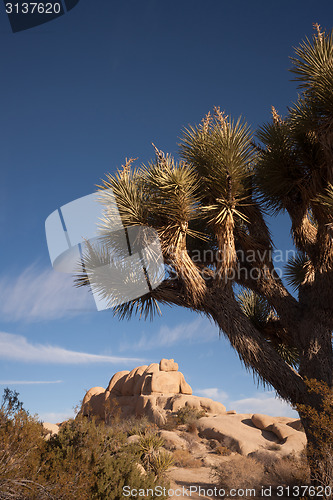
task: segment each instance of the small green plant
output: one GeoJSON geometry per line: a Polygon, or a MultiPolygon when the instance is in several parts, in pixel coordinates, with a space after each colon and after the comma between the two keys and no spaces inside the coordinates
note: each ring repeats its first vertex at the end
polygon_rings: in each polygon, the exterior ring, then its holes
{"type": "Polygon", "coordinates": [[[152,464],[154,461],[157,454],[159,453],[160,449],[164,444],[164,440],[154,432],[149,432],[140,436],[140,440],[138,442],[138,447],[140,451],[140,457],[142,461],[144,466],[147,471],[154,470],[152,464]]]}
{"type": "Polygon", "coordinates": [[[193,422],[206,415],[205,411],[204,410],[200,410],[188,406],[184,406],[177,411],[176,416],[178,424],[189,424],[193,422]]]}
{"type": "Polygon", "coordinates": [[[168,470],[168,469],[174,465],[174,461],[173,457],[171,453],[166,451],[167,450],[158,450],[160,451],[154,453],[151,457],[150,462],[150,466],[153,471],[156,475],[158,477],[160,477],[164,475],[168,470]]]}
{"type": "Polygon", "coordinates": [[[164,439],[157,435],[157,434],[153,432],[149,432],[145,434],[141,434],[140,439],[138,443],[140,448],[144,453],[148,453],[159,450],[164,444],[164,439]]]}

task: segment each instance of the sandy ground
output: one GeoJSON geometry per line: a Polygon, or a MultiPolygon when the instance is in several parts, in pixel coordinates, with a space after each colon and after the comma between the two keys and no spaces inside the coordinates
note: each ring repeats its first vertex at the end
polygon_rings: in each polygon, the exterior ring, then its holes
{"type": "Polygon", "coordinates": [[[220,497],[216,496],[211,496],[211,492],[208,490],[214,489],[215,485],[212,475],[211,468],[205,467],[201,467],[199,468],[173,468],[168,474],[170,481],[170,488],[175,491],[175,495],[170,496],[170,500],[183,499],[201,500],[208,499],[216,499],[220,497]],[[205,495],[203,490],[209,494],[209,496],[205,495]],[[185,495],[182,494],[185,490],[185,495]],[[190,490],[191,486],[193,490],[190,490]],[[196,492],[194,488],[198,490],[196,492]]]}
{"type": "MultiPolygon", "coordinates": [[[[213,476],[211,467],[189,468],[173,467],[168,474],[170,482],[170,492],[174,491],[174,494],[169,497],[169,500],[183,499],[202,500],[214,500],[224,498],[214,494],[214,488],[216,487],[218,491],[215,480],[213,476]]],[[[273,495],[268,497],[263,497],[259,495],[255,497],[250,497],[254,500],[263,500],[266,498],[269,500],[282,500],[288,498],[284,496],[277,497],[273,495]]],[[[232,496],[232,500],[242,499],[244,500],[244,496],[232,496]]]]}

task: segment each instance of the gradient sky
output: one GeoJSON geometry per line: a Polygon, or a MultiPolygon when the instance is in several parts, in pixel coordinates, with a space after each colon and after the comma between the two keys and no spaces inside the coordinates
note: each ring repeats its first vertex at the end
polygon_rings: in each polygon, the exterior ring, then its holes
{"type": "MultiPolygon", "coordinates": [[[[1,66],[0,121],[1,134],[0,163],[0,213],[2,266],[0,272],[0,390],[7,386],[18,391],[25,407],[45,420],[56,422],[68,417],[90,387],[107,385],[114,372],[167,358],[175,358],[195,394],[211,396],[236,411],[291,415],[292,410],[274,398],[274,391],[256,385],[251,373],[246,372],[235,353],[208,320],[180,308],[162,308],[163,315],[151,323],[134,319],[120,323],[109,311],[98,312],[84,292],[73,289],[71,277],[52,271],[45,238],[44,223],[48,215],[63,204],[93,192],[107,172],[114,172],[127,157],[138,157],[144,164],[153,156],[152,141],[161,149],[176,154],[182,127],[197,123],[217,104],[234,118],[242,114],[254,129],[270,118],[271,104],[283,115],[297,96],[296,85],[291,80],[289,57],[304,36],[312,36],[312,23],[317,22],[330,31],[333,23],[332,1],[282,1],[167,0],[81,0],[77,6],[65,15],[42,26],[13,34],[2,2],[0,6],[0,62],[1,66]]],[[[285,216],[270,220],[277,250],[291,249],[288,220],[285,216]]]]}

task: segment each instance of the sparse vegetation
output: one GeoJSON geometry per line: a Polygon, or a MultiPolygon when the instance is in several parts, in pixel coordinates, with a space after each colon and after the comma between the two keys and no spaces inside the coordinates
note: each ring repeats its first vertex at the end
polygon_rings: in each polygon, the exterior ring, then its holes
{"type": "Polygon", "coordinates": [[[305,453],[304,453],[302,457],[298,458],[292,455],[275,461],[272,466],[267,470],[270,475],[270,480],[272,485],[277,486],[283,484],[291,487],[295,486],[310,485],[310,469],[307,463],[305,453]]]}
{"type": "Polygon", "coordinates": [[[191,424],[200,418],[206,415],[206,414],[204,410],[200,410],[188,406],[184,406],[177,411],[176,416],[176,417],[178,424],[191,424]]]}
{"type": "MultiPolygon", "coordinates": [[[[44,438],[46,433],[37,418],[29,416],[18,399],[18,394],[6,389],[0,411],[0,499],[5,500],[9,499],[26,500],[34,499],[71,500],[119,500],[123,498],[122,488],[126,485],[137,488],[153,489],[157,484],[161,484],[162,473],[167,467],[167,458],[163,455],[158,459],[154,458],[153,466],[146,468],[146,473],[142,474],[137,464],[147,465],[142,459],[142,448],[137,444],[127,444],[128,433],[116,426],[110,427],[101,422],[97,423],[95,419],[89,419],[80,415],[61,426],[58,435],[53,435],[47,442],[44,438]]],[[[142,437],[144,443],[150,441],[156,449],[159,437],[142,437]]],[[[155,499],[153,492],[148,498],[155,499]]]]}
{"type": "Polygon", "coordinates": [[[201,467],[201,461],[193,457],[189,451],[187,450],[178,449],[173,452],[173,457],[175,465],[179,467],[188,467],[190,468],[201,467]]]}
{"type": "Polygon", "coordinates": [[[214,469],[213,473],[217,481],[217,485],[227,491],[233,488],[237,485],[237,488],[245,489],[250,488],[257,488],[263,484],[263,480],[265,469],[263,464],[250,457],[247,457],[239,455],[234,455],[220,467],[214,469]]]}
{"type": "Polygon", "coordinates": [[[231,454],[233,452],[230,449],[223,445],[219,443],[215,448],[215,452],[220,455],[223,456],[227,456],[231,454]]]}
{"type": "Polygon", "coordinates": [[[159,477],[164,476],[167,471],[174,465],[174,460],[171,452],[169,452],[165,450],[158,450],[160,451],[154,453],[151,458],[150,461],[150,465],[152,470],[153,470],[157,477],[159,477]]]}
{"type": "MultiPolygon", "coordinates": [[[[292,455],[284,457],[272,457],[266,453],[261,453],[255,458],[247,456],[234,455],[224,462],[222,466],[213,469],[213,474],[217,481],[217,485],[227,491],[236,484],[238,488],[247,489],[256,489],[258,492],[262,486],[271,486],[273,496],[277,486],[292,487],[310,484],[310,470],[304,457],[299,458],[292,455]]],[[[247,498],[246,496],[241,498],[247,498]]]]}
{"type": "Polygon", "coordinates": [[[166,430],[171,431],[175,430],[178,426],[178,422],[176,416],[172,414],[168,414],[166,418],[166,422],[162,425],[161,424],[160,428],[166,430]]]}
{"type": "Polygon", "coordinates": [[[187,429],[186,427],[187,432],[191,433],[192,434],[198,434],[198,430],[197,426],[196,421],[192,421],[187,424],[187,429]]]}

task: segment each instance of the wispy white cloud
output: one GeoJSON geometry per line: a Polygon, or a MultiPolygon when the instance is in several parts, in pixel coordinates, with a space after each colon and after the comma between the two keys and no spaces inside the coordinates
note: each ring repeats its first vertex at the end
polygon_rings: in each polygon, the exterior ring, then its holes
{"type": "Polygon", "coordinates": [[[256,394],[255,396],[236,400],[231,399],[227,392],[215,387],[215,388],[198,389],[193,391],[193,394],[210,398],[223,404],[227,407],[227,410],[234,410],[238,413],[260,413],[275,416],[285,416],[294,418],[298,418],[298,414],[288,403],[277,398],[274,391],[269,391],[256,394]]]}
{"type": "Polygon", "coordinates": [[[4,386],[15,385],[31,385],[50,384],[56,384],[63,383],[63,381],[62,380],[50,381],[35,381],[21,380],[16,381],[12,380],[0,380],[0,385],[6,385],[4,386]]]}
{"type": "Polygon", "coordinates": [[[199,389],[195,391],[194,391],[197,395],[209,398],[219,402],[224,403],[228,398],[228,394],[224,391],[217,388],[208,388],[204,389],[199,389]]]}
{"type": "Polygon", "coordinates": [[[120,345],[121,350],[128,350],[129,348],[137,350],[149,350],[158,347],[167,347],[177,344],[189,342],[194,343],[207,342],[218,338],[216,327],[206,319],[200,317],[189,323],[181,323],[173,328],[166,325],[161,326],[158,332],[150,335],[143,334],[137,343],[133,344],[124,343],[120,345]]]}
{"type": "Polygon", "coordinates": [[[37,363],[70,364],[105,363],[126,363],[143,362],[144,360],[137,358],[122,357],[87,353],[68,350],[64,348],[56,346],[43,344],[35,344],[31,343],[23,336],[4,332],[0,332],[0,359],[37,363]]]}
{"type": "Polygon", "coordinates": [[[254,397],[246,398],[232,401],[228,402],[228,406],[232,409],[236,410],[239,413],[260,413],[269,415],[274,416],[286,416],[296,418],[298,418],[298,413],[286,402],[281,400],[276,397],[274,391],[270,391],[265,393],[262,393],[254,397]]]}
{"type": "Polygon", "coordinates": [[[84,311],[92,311],[96,310],[92,296],[85,287],[78,289],[74,287],[73,276],[66,274],[54,271],[51,267],[47,269],[40,269],[37,265],[33,264],[17,276],[7,275],[0,276],[0,313],[2,318],[8,321],[25,321],[30,322],[55,319],[80,314],[84,311]]]}

